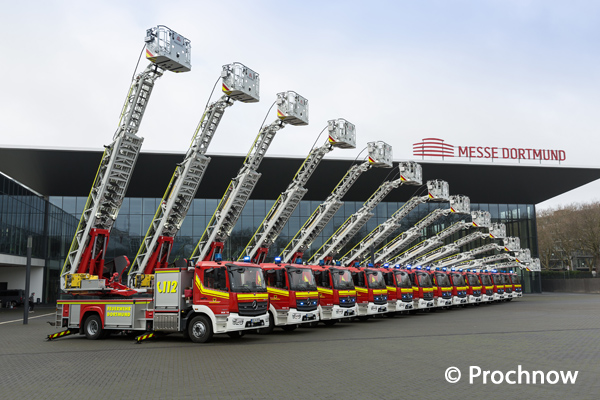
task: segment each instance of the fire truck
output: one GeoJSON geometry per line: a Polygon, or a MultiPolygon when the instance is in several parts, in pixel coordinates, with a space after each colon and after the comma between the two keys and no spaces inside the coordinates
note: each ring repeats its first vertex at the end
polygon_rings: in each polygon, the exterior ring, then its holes
{"type": "Polygon", "coordinates": [[[491,274],[490,272],[481,270],[477,270],[476,274],[479,278],[482,286],[482,302],[490,302],[494,300],[494,285],[491,274]]]}
{"type": "Polygon", "coordinates": [[[459,305],[463,306],[468,304],[468,286],[461,271],[457,271],[457,270],[453,268],[447,272],[453,287],[452,292],[452,305],[455,306],[459,305]]]}
{"type": "Polygon", "coordinates": [[[479,276],[470,270],[459,269],[458,271],[462,274],[467,287],[467,298],[469,304],[474,304],[479,305],[482,300],[482,291],[483,287],[479,276]]]}
{"type": "Polygon", "coordinates": [[[310,267],[296,264],[281,263],[281,259],[277,257],[274,263],[263,263],[259,266],[265,274],[270,303],[269,312],[269,325],[259,330],[260,333],[269,333],[276,327],[280,327],[285,331],[293,331],[301,324],[317,322],[319,315],[319,293],[313,271],[310,267]]]}
{"type": "Polygon", "coordinates": [[[381,270],[384,277],[388,293],[388,313],[410,311],[414,309],[413,300],[414,292],[412,283],[409,274],[405,271],[400,269],[400,267],[390,267],[389,264],[384,264],[381,270]]]}
{"type": "Polygon", "coordinates": [[[438,307],[447,308],[453,305],[453,286],[449,276],[445,267],[433,270],[429,267],[426,267],[426,271],[430,274],[433,283],[434,307],[438,307]]]}
{"type": "Polygon", "coordinates": [[[319,319],[326,325],[334,325],[338,320],[350,318],[357,316],[357,310],[356,299],[357,293],[353,281],[351,273],[348,269],[343,268],[339,265],[333,266],[322,263],[318,265],[311,265],[316,281],[319,294],[319,319]]]}
{"type": "Polygon", "coordinates": [[[434,305],[434,292],[433,283],[430,274],[423,270],[420,266],[414,268],[408,264],[404,269],[411,281],[413,292],[413,306],[415,310],[422,309],[431,309],[434,305]]]}
{"type": "Polygon", "coordinates": [[[357,303],[358,319],[365,320],[375,315],[388,313],[388,297],[386,283],[383,274],[379,268],[374,268],[371,263],[366,267],[362,267],[358,265],[346,268],[350,271],[352,277],[357,295],[357,303]]]}

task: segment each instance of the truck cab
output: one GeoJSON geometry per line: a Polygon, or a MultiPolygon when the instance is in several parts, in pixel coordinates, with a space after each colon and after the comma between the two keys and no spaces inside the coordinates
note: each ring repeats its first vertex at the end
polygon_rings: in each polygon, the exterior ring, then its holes
{"type": "Polygon", "coordinates": [[[367,318],[373,315],[388,313],[388,295],[385,281],[381,269],[375,268],[370,264],[367,268],[356,265],[348,268],[351,274],[357,294],[357,302],[358,316],[367,318]]]}
{"type": "Polygon", "coordinates": [[[480,271],[475,274],[479,277],[482,287],[482,302],[490,302],[494,300],[494,284],[490,273],[486,271],[480,271]]]}
{"type": "Polygon", "coordinates": [[[469,270],[463,271],[462,272],[465,282],[467,286],[467,299],[469,304],[480,304],[482,300],[482,285],[479,276],[475,273],[469,270]]]}
{"type": "Polygon", "coordinates": [[[502,275],[497,272],[498,271],[493,270],[491,276],[493,284],[493,301],[502,301],[506,298],[504,284],[504,280],[502,275]]]}
{"type": "MultiPolygon", "coordinates": [[[[258,265],[244,262],[200,261],[195,265],[193,280],[190,285],[194,291],[185,291],[186,298],[192,292],[193,298],[192,307],[194,314],[204,314],[210,318],[212,325],[212,333],[225,333],[259,328],[269,326],[268,316],[269,302],[266,284],[262,269],[258,265]]],[[[168,288],[164,282],[161,288],[160,280],[156,282],[157,298],[168,288]]],[[[190,337],[194,342],[198,338],[192,326],[190,337]]],[[[163,271],[157,270],[159,278],[163,271]]]]}
{"type": "Polygon", "coordinates": [[[452,297],[453,286],[449,276],[446,267],[442,268],[438,268],[434,271],[428,271],[432,277],[434,293],[434,307],[448,307],[452,305],[453,301],[452,297]]]}
{"type": "Polygon", "coordinates": [[[388,312],[400,312],[414,310],[413,299],[413,286],[409,276],[406,271],[400,269],[400,266],[390,267],[389,264],[385,264],[380,269],[384,277],[388,293],[388,312]]]}
{"type": "Polygon", "coordinates": [[[519,275],[515,272],[511,271],[509,275],[509,278],[513,286],[513,298],[517,298],[522,297],[522,286],[519,275]]]}
{"type": "Polygon", "coordinates": [[[433,286],[430,274],[419,269],[413,269],[412,266],[408,266],[403,270],[409,277],[413,291],[413,306],[415,310],[420,309],[429,309],[434,307],[434,299],[433,286]]]}
{"type": "Polygon", "coordinates": [[[452,268],[448,275],[452,284],[452,305],[465,305],[468,303],[467,292],[467,284],[461,270],[458,271],[452,268]]]}
{"type": "Polygon", "coordinates": [[[505,294],[505,298],[508,302],[512,300],[514,296],[514,292],[513,285],[510,279],[510,274],[506,272],[505,272],[500,273],[500,274],[504,283],[505,294]]]}
{"type": "Polygon", "coordinates": [[[281,263],[281,259],[277,257],[274,263],[265,263],[259,264],[265,275],[270,304],[269,310],[270,326],[260,331],[267,334],[277,326],[287,331],[292,331],[302,324],[318,321],[319,293],[312,268],[299,264],[281,263]]]}
{"type": "Polygon", "coordinates": [[[319,303],[318,307],[319,319],[327,325],[332,325],[341,319],[354,317],[357,316],[356,292],[351,273],[348,269],[339,266],[323,265],[312,265],[309,267],[313,270],[319,295],[319,303]]]}

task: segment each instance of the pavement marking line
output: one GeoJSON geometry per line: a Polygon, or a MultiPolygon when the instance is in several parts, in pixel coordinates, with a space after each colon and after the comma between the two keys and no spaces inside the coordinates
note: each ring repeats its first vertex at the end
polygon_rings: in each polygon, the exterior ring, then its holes
{"type": "MultiPolygon", "coordinates": [[[[28,317],[28,319],[32,319],[46,316],[55,315],[55,313],[47,313],[49,314],[45,314],[33,316],[28,317]]],[[[16,320],[0,322],[0,325],[3,324],[11,323],[16,322],[21,322],[24,320],[22,319],[18,319],[20,320],[16,320]]]]}

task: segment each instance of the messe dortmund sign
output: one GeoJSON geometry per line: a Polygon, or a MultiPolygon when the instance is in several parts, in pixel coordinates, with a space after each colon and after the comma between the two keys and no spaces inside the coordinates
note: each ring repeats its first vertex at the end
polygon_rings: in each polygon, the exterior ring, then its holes
{"type": "Polygon", "coordinates": [[[477,146],[457,146],[451,145],[438,138],[425,138],[420,142],[413,144],[413,156],[450,157],[459,157],[473,159],[492,159],[528,160],[551,161],[556,161],[560,162],[566,160],[566,154],[564,150],[533,149],[529,148],[503,147],[477,146]]]}

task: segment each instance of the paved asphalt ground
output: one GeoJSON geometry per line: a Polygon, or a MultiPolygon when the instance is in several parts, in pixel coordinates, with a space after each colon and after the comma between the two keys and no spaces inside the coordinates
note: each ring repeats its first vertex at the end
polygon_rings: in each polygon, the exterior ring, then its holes
{"type": "Polygon", "coordinates": [[[216,336],[211,343],[200,345],[185,341],[181,335],[172,335],[138,345],[124,337],[111,337],[105,340],[91,341],[77,335],[50,342],[45,341],[46,335],[56,331],[46,323],[53,319],[52,308],[37,308],[26,325],[22,324],[22,310],[0,310],[0,398],[5,399],[245,399],[468,399],[476,398],[503,399],[598,399],[600,391],[600,295],[543,294],[532,295],[507,303],[339,324],[330,327],[304,328],[291,332],[276,330],[273,334],[264,336],[253,334],[234,341],[225,335],[216,336]],[[493,384],[490,380],[484,385],[481,376],[469,384],[469,367],[477,366],[484,370],[508,372],[519,366],[525,371],[579,371],[575,384],[493,384]],[[463,377],[458,383],[450,384],[445,379],[445,370],[452,366],[459,367],[463,377]]]}

